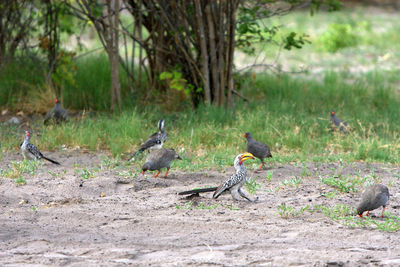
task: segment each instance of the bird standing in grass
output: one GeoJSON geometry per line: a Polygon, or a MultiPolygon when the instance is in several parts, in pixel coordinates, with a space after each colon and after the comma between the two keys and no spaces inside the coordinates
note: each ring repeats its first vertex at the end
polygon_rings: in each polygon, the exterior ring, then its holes
{"type": "Polygon", "coordinates": [[[148,149],[150,150],[155,149],[161,149],[163,145],[167,138],[167,134],[165,133],[164,126],[165,122],[164,119],[160,119],[158,123],[158,132],[153,133],[142,145],[141,143],[139,150],[136,152],[134,154],[131,158],[131,160],[135,160],[135,157],[139,154],[143,152],[148,149]]]}
{"type": "Polygon", "coordinates": [[[265,144],[261,142],[259,142],[253,139],[251,133],[247,132],[242,136],[247,139],[247,152],[249,152],[261,160],[261,164],[259,170],[261,170],[264,165],[264,158],[268,158],[272,157],[270,150],[270,148],[265,144]]]}
{"type": "Polygon", "coordinates": [[[357,214],[361,217],[362,217],[364,212],[367,211],[367,217],[369,214],[369,212],[382,206],[383,207],[381,217],[383,218],[386,205],[389,199],[389,192],[388,188],[384,185],[380,184],[374,184],[376,185],[369,186],[363,193],[361,199],[361,201],[357,208],[357,214]]]}
{"type": "Polygon", "coordinates": [[[147,158],[145,163],[142,168],[142,172],[143,176],[144,174],[147,170],[153,171],[156,170],[158,171],[154,177],[158,177],[162,168],[167,168],[166,174],[165,174],[164,178],[166,178],[168,174],[170,167],[171,162],[176,159],[182,160],[182,158],[172,149],[162,148],[160,149],[156,149],[150,152],[150,153],[147,158]]]}
{"type": "Polygon", "coordinates": [[[56,121],[54,122],[58,123],[62,121],[66,121],[68,118],[68,113],[61,105],[61,101],[60,103],[59,99],[56,99],[56,102],[54,107],[46,114],[44,122],[46,124],[51,120],[56,121]]]}
{"type": "Polygon", "coordinates": [[[331,127],[332,131],[335,131],[336,128],[340,128],[338,129],[343,133],[347,133],[348,131],[348,127],[347,123],[343,121],[336,117],[335,111],[331,111],[330,116],[331,123],[331,127]]]}
{"type": "Polygon", "coordinates": [[[203,192],[214,192],[213,198],[218,198],[222,193],[226,192],[230,192],[234,200],[240,201],[239,195],[244,198],[251,202],[256,201],[258,199],[252,200],[244,193],[243,186],[245,184],[247,176],[246,170],[243,162],[249,159],[254,159],[255,157],[250,153],[244,153],[236,156],[234,161],[234,165],[236,172],[227,180],[223,183],[217,187],[198,189],[187,191],[181,192],[177,194],[182,195],[186,195],[197,194],[203,192]]]}
{"type": "Polygon", "coordinates": [[[30,141],[31,135],[29,131],[25,131],[26,135],[24,141],[21,143],[20,148],[21,151],[24,158],[25,159],[27,159],[38,160],[42,158],[54,164],[60,165],[60,163],[56,161],[46,157],[39,151],[37,147],[30,143],[30,141]]]}

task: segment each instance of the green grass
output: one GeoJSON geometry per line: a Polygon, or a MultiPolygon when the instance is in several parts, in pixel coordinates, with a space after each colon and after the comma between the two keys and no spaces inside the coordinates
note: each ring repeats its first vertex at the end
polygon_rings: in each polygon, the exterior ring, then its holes
{"type": "MultiPolygon", "coordinates": [[[[232,164],[234,157],[246,149],[245,139],[241,137],[245,131],[250,131],[255,139],[267,143],[271,148],[273,157],[266,163],[354,161],[400,163],[400,153],[400,115],[398,111],[400,104],[398,86],[400,79],[397,68],[400,51],[398,28],[400,22],[395,15],[383,13],[369,13],[362,9],[344,10],[332,13],[319,12],[312,17],[303,12],[295,12],[283,17],[273,17],[268,25],[287,25],[277,37],[278,39],[293,31],[309,33],[312,43],[300,50],[282,51],[281,58],[285,69],[295,68],[300,64],[312,64],[313,70],[301,75],[280,74],[276,75],[258,73],[254,79],[245,75],[238,88],[251,102],[245,103],[235,97],[236,104],[230,111],[222,108],[201,106],[196,110],[184,108],[179,112],[174,112],[152,99],[145,103],[141,99],[143,92],[134,87],[134,97],[129,92],[130,84],[121,70],[122,95],[124,100],[123,111],[119,114],[98,113],[94,116],[85,115],[76,117],[70,122],[57,126],[43,126],[41,121],[31,121],[30,126],[33,130],[32,142],[38,145],[41,150],[58,150],[64,145],[70,149],[78,148],[93,151],[109,151],[118,161],[134,151],[156,128],[157,120],[165,118],[168,137],[165,146],[174,148],[185,160],[173,162],[173,166],[185,170],[194,170],[211,167],[221,169],[232,164]],[[332,24],[350,25],[357,34],[357,42],[354,47],[346,46],[333,53],[320,50],[318,41],[332,24]],[[331,133],[329,129],[329,113],[334,108],[339,118],[348,122],[351,128],[350,134],[331,133]]],[[[78,58],[75,62],[77,69],[74,73],[73,84],[63,85],[64,105],[69,109],[108,110],[110,78],[107,58],[102,53],[78,58]]],[[[43,67],[37,58],[27,62],[17,62],[5,65],[0,75],[0,106],[15,110],[23,96],[43,84],[45,75],[39,66],[43,67]]],[[[14,151],[23,139],[18,128],[0,125],[0,151],[14,151]]],[[[272,46],[258,47],[269,58],[274,58],[278,50],[272,46]]],[[[109,168],[117,163],[111,160],[102,164],[101,168],[109,168]]],[[[246,162],[248,168],[255,169],[260,161],[246,162]]],[[[305,166],[302,176],[312,175],[305,166]]],[[[253,57],[245,57],[241,63],[252,61],[253,57]]],[[[145,156],[141,156],[134,164],[141,164],[145,156]]]]}
{"type": "Polygon", "coordinates": [[[308,205],[304,206],[299,209],[298,210],[291,206],[288,206],[284,203],[278,206],[277,207],[277,212],[281,218],[292,218],[301,216],[304,212],[310,210],[312,206],[308,205]]]}
{"type": "MultiPolygon", "coordinates": [[[[222,108],[201,106],[198,110],[186,110],[182,113],[166,112],[154,107],[148,107],[143,110],[124,111],[120,114],[76,117],[67,124],[44,126],[40,120],[30,122],[33,133],[32,142],[42,150],[59,150],[63,144],[68,148],[88,149],[92,151],[105,150],[110,151],[114,157],[124,156],[135,151],[140,143],[156,130],[157,122],[160,118],[165,118],[168,137],[165,146],[174,148],[185,160],[175,161],[173,165],[185,170],[201,169],[207,167],[222,168],[233,163],[234,156],[246,150],[246,141],[242,136],[245,131],[251,132],[256,140],[264,142],[270,146],[273,156],[268,162],[311,162],[355,161],[399,163],[400,156],[399,141],[400,124],[396,123],[400,120],[398,109],[400,102],[399,93],[386,84],[382,74],[375,73],[350,83],[346,82],[347,74],[329,72],[322,81],[307,81],[285,75],[277,77],[266,75],[259,75],[256,80],[250,80],[244,92],[251,99],[250,103],[237,103],[234,109],[228,110],[222,108]],[[348,122],[352,130],[348,135],[330,132],[329,123],[329,113],[330,109],[335,109],[338,117],[348,122]]],[[[3,151],[14,150],[22,140],[23,136],[19,132],[18,128],[1,125],[0,130],[1,147],[3,151]]],[[[248,168],[256,169],[259,163],[258,159],[246,163],[248,168]]],[[[310,175],[309,170],[304,166],[304,176],[310,175]]],[[[104,166],[116,163],[104,162],[104,166]]],[[[137,160],[143,161],[144,155],[137,160]]]]}
{"type": "Polygon", "coordinates": [[[321,182],[330,186],[342,193],[358,192],[358,188],[363,185],[367,178],[366,178],[347,176],[337,175],[339,176],[321,177],[321,182]]]}
{"type": "Polygon", "coordinates": [[[355,210],[348,206],[343,204],[337,204],[339,205],[332,206],[316,205],[313,207],[313,211],[320,212],[334,221],[338,222],[348,227],[355,228],[362,228],[377,229],[383,231],[389,232],[400,231],[400,217],[395,216],[388,212],[385,212],[385,217],[381,219],[377,219],[365,216],[363,218],[359,218],[356,214],[355,210]]]}

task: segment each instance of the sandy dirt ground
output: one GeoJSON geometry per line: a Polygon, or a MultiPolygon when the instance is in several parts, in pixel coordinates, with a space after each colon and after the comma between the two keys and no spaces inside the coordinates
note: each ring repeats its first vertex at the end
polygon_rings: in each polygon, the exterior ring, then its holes
{"type": "MultiPolygon", "coordinates": [[[[374,229],[357,229],[344,226],[319,213],[305,213],[298,217],[286,219],[279,216],[276,208],[283,203],[296,207],[320,204],[331,206],[337,204],[357,205],[360,193],[339,194],[333,199],[325,198],[323,194],[334,190],[320,181],[319,177],[336,173],[370,175],[372,171],[385,184],[391,183],[391,198],[387,209],[399,217],[399,176],[400,170],[398,166],[357,163],[352,163],[342,166],[338,164],[307,164],[308,176],[303,176],[305,167],[298,164],[273,164],[270,170],[274,172],[271,181],[266,180],[267,170],[254,173],[255,164],[247,164],[249,177],[258,177],[257,181],[261,186],[256,193],[260,200],[255,203],[233,201],[230,195],[224,195],[214,201],[210,192],[190,199],[176,195],[180,191],[215,185],[223,181],[233,172],[233,167],[217,170],[186,173],[172,169],[168,178],[153,178],[150,173],[145,176],[125,177],[119,174],[130,170],[126,167],[95,171],[94,177],[85,180],[77,170],[95,168],[103,161],[100,157],[90,153],[62,152],[45,154],[62,162],[61,168],[46,162],[34,175],[25,175],[27,184],[19,187],[11,178],[0,178],[0,266],[228,266],[254,265],[259,266],[400,266],[400,236],[398,232],[390,233],[374,229]],[[302,182],[298,187],[286,186],[277,191],[272,189],[282,186],[283,180],[301,176],[302,182]],[[206,210],[200,207],[214,207],[206,210]]],[[[6,169],[12,161],[21,160],[21,156],[15,153],[3,156],[0,168],[6,169]]],[[[372,212],[372,216],[380,216],[381,209],[372,212]]]]}

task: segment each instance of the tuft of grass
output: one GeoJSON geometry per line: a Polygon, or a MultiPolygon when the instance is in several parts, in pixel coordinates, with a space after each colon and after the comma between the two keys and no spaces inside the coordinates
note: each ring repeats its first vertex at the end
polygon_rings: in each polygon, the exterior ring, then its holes
{"type": "MultiPolygon", "coordinates": [[[[81,177],[84,179],[87,179],[95,177],[94,172],[86,168],[83,168],[80,172],[81,173],[81,177]]],[[[79,171],[80,170],[76,170],[78,173],[79,171]]]]}
{"type": "Polygon", "coordinates": [[[187,202],[182,206],[180,205],[176,205],[175,208],[178,209],[183,209],[187,210],[191,209],[208,210],[214,209],[218,207],[219,205],[220,204],[208,205],[207,205],[201,202],[199,203],[195,203],[191,201],[187,202]]]}
{"type": "Polygon", "coordinates": [[[273,171],[272,170],[268,170],[270,171],[267,171],[267,173],[265,177],[268,182],[272,182],[271,181],[273,175],[273,171]]]}
{"type": "Polygon", "coordinates": [[[15,179],[14,178],[14,182],[18,185],[25,185],[26,183],[26,182],[25,178],[24,178],[20,176],[21,177],[19,177],[15,179]]]}
{"type": "Polygon", "coordinates": [[[297,187],[296,188],[302,183],[302,179],[301,179],[297,177],[290,179],[286,179],[283,181],[282,181],[280,186],[283,188],[285,188],[287,186],[297,187]]]}
{"type": "Polygon", "coordinates": [[[257,190],[261,188],[261,184],[259,183],[257,183],[257,177],[253,177],[255,178],[248,178],[246,181],[245,186],[247,190],[250,194],[255,194],[257,190]]]}
{"type": "Polygon", "coordinates": [[[358,192],[358,187],[362,185],[363,185],[366,180],[366,178],[347,176],[345,177],[340,174],[339,176],[321,177],[320,180],[321,182],[330,186],[342,193],[358,192]]]}
{"type": "Polygon", "coordinates": [[[310,210],[310,205],[307,205],[298,209],[298,210],[291,206],[288,206],[284,203],[283,203],[277,207],[277,211],[281,218],[291,218],[298,217],[304,213],[306,211],[310,210]]]}
{"type": "Polygon", "coordinates": [[[13,161],[11,163],[11,167],[8,168],[4,170],[0,170],[0,176],[10,178],[17,179],[22,178],[23,174],[27,174],[34,175],[39,167],[43,164],[42,163],[38,161],[30,160],[25,160],[21,162],[17,162],[13,161]]]}
{"type": "Polygon", "coordinates": [[[346,226],[353,228],[365,228],[378,229],[382,231],[390,232],[399,231],[400,229],[400,217],[395,216],[388,212],[385,212],[385,217],[382,219],[375,219],[370,217],[364,216],[363,218],[359,218],[356,214],[355,210],[348,206],[343,204],[339,204],[334,206],[330,207],[322,205],[315,205],[313,209],[318,212],[320,212],[331,219],[346,226]]]}

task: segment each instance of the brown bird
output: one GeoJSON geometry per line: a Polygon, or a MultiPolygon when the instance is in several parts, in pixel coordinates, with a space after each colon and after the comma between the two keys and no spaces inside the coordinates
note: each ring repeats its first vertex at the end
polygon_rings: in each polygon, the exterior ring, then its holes
{"type": "Polygon", "coordinates": [[[261,170],[264,165],[264,158],[267,158],[272,157],[269,147],[265,144],[261,142],[259,142],[253,139],[251,133],[247,132],[242,136],[247,139],[247,152],[251,153],[253,155],[261,160],[261,164],[259,170],[261,170]]]}
{"type": "Polygon", "coordinates": [[[348,131],[348,127],[347,123],[343,121],[336,117],[335,111],[331,111],[330,115],[331,125],[331,130],[334,131],[338,128],[343,133],[347,133],[348,131]]]}
{"type": "Polygon", "coordinates": [[[182,160],[182,158],[172,149],[162,148],[160,149],[152,150],[150,154],[148,155],[145,163],[142,168],[142,172],[143,176],[144,174],[147,170],[153,171],[156,170],[158,171],[154,177],[158,177],[162,168],[167,168],[166,174],[165,174],[164,178],[166,178],[168,174],[170,167],[171,162],[176,159],[182,160]]]}
{"type": "Polygon", "coordinates": [[[367,211],[367,217],[369,214],[369,212],[382,206],[383,208],[381,217],[383,218],[386,205],[389,199],[389,192],[388,188],[384,185],[380,184],[376,184],[366,188],[366,189],[363,193],[361,199],[361,201],[357,208],[357,214],[361,217],[362,217],[364,212],[367,211]]]}
{"type": "Polygon", "coordinates": [[[69,116],[68,111],[64,109],[61,105],[61,103],[57,97],[55,101],[55,106],[50,110],[48,112],[45,117],[44,122],[46,124],[50,121],[52,120],[58,123],[62,121],[66,121],[67,120],[69,116]]]}

